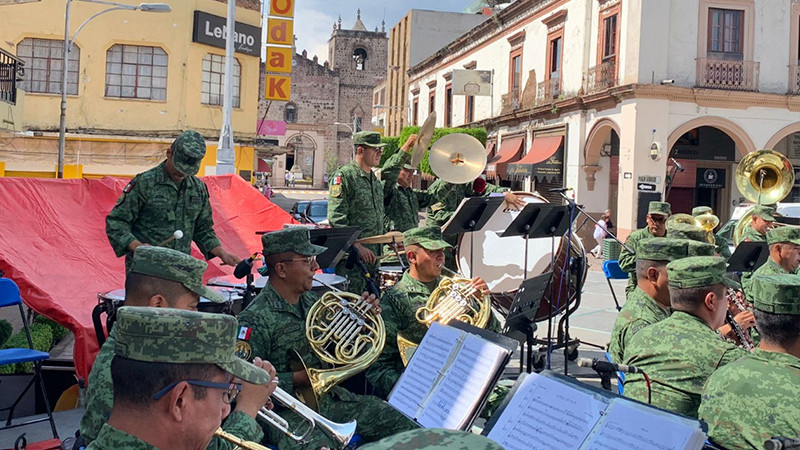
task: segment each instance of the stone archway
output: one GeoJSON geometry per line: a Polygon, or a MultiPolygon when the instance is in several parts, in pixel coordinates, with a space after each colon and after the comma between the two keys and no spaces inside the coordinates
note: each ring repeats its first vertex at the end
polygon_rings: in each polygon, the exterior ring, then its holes
{"type": "Polygon", "coordinates": [[[764,148],[767,149],[774,149],[783,139],[792,134],[800,133],[800,122],[797,122],[786,126],[774,134],[767,142],[764,148]]]}
{"type": "Polygon", "coordinates": [[[302,178],[307,181],[313,183],[314,177],[314,162],[316,154],[317,144],[313,137],[303,132],[299,132],[288,137],[286,141],[286,146],[292,154],[293,167],[287,167],[287,170],[291,170],[302,173],[302,178]]]}
{"type": "Polygon", "coordinates": [[[672,149],[680,137],[693,129],[705,126],[716,128],[726,133],[734,142],[740,156],[744,156],[757,149],[752,139],[742,127],[730,120],[715,116],[706,116],[693,119],[680,125],[669,135],[667,148],[672,149]]]}
{"type": "Polygon", "coordinates": [[[595,174],[601,169],[600,160],[609,132],[614,131],[619,137],[620,133],[620,127],[614,120],[607,118],[602,118],[595,123],[588,135],[584,148],[584,164],[582,167],[586,175],[587,189],[593,192],[595,183],[595,174]]]}

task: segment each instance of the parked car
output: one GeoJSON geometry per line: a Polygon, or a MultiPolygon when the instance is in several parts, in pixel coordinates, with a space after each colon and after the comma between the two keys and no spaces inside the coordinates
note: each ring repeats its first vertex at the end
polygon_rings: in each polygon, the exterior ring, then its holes
{"type": "Polygon", "coordinates": [[[328,199],[321,199],[319,200],[314,200],[310,201],[306,208],[305,213],[305,217],[309,222],[317,224],[328,224],[327,218],[328,204],[328,199]]]}

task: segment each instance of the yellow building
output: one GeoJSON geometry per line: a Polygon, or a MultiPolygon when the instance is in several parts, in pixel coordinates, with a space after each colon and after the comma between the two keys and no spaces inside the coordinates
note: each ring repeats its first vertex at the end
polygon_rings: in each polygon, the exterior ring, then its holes
{"type": "MultiPolygon", "coordinates": [[[[195,129],[207,138],[209,149],[199,175],[214,174],[216,167],[216,145],[223,119],[222,108],[226,2],[214,0],[167,1],[172,12],[112,11],[91,20],[77,35],[68,66],[65,177],[129,176],[150,168],[162,160],[170,142],[184,129],[195,129]]],[[[2,5],[0,11],[6,18],[0,33],[0,47],[25,62],[23,80],[16,85],[24,91],[21,126],[16,125],[12,132],[4,131],[0,140],[0,166],[5,165],[5,176],[55,177],[57,163],[65,9],[64,0],[43,0],[39,2],[2,5]]],[[[232,122],[236,147],[236,169],[248,180],[254,168],[253,147],[257,121],[261,28],[260,3],[256,0],[237,0],[236,55],[232,122]]],[[[73,0],[71,4],[70,37],[85,20],[109,6],[73,0]]],[[[124,4],[139,5],[129,0],[123,0],[124,4]]]]}

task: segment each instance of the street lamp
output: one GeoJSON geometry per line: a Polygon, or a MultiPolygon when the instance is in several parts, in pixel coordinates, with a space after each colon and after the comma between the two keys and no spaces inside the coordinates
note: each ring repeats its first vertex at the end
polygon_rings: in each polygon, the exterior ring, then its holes
{"type": "Polygon", "coordinates": [[[171,9],[169,5],[161,3],[142,3],[136,6],[99,0],[66,0],[66,6],[64,36],[64,49],[62,63],[62,73],[59,138],[58,159],[57,178],[63,178],[65,143],[66,121],[66,96],[69,58],[69,54],[76,38],[85,25],[93,19],[101,15],[112,11],[121,10],[152,12],[170,12],[171,9]],[[110,6],[110,8],[101,11],[91,16],[80,25],[70,40],[69,36],[70,20],[70,9],[72,1],[79,1],[110,6]]]}
{"type": "Polygon", "coordinates": [[[346,126],[351,132],[351,138],[353,134],[354,135],[355,132],[353,126],[349,125],[351,124],[340,122],[335,122],[334,125],[346,126]]]}

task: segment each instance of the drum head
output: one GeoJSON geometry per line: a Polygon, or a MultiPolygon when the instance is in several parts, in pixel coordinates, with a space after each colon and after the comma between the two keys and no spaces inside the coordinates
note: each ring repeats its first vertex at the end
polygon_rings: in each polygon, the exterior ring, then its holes
{"type": "Polygon", "coordinates": [[[125,296],[125,290],[124,288],[118,289],[104,293],[99,295],[100,298],[110,300],[116,302],[124,302],[125,296]]]}
{"type": "MultiPolygon", "coordinates": [[[[210,278],[207,285],[214,286],[240,289],[243,292],[246,288],[246,280],[237,278],[232,275],[226,275],[210,278]]],[[[262,276],[259,274],[254,274],[253,287],[258,291],[264,288],[268,280],[268,276],[262,276]]]]}
{"type": "Polygon", "coordinates": [[[344,290],[347,283],[347,279],[343,276],[338,275],[334,274],[322,273],[318,273],[314,275],[313,287],[312,290],[319,292],[325,292],[331,289],[320,283],[320,281],[335,287],[339,289],[344,290]]]}

